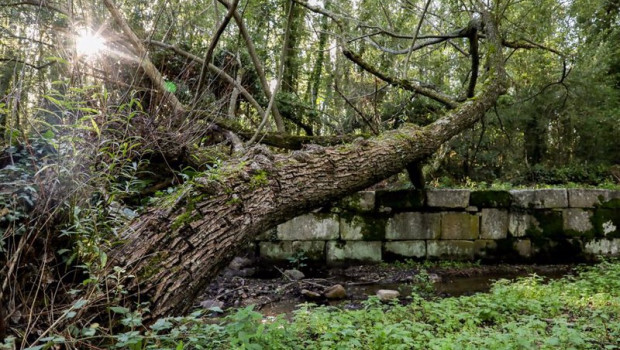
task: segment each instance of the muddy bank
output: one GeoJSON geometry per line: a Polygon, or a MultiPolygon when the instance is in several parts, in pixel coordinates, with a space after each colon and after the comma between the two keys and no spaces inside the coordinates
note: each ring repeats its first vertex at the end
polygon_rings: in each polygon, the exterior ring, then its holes
{"type": "Polygon", "coordinates": [[[224,310],[252,305],[266,316],[289,313],[300,303],[309,302],[324,305],[337,305],[344,308],[359,308],[362,301],[382,290],[393,290],[399,292],[398,300],[402,303],[407,303],[413,292],[428,298],[468,295],[489,290],[493,282],[500,279],[512,279],[533,274],[549,279],[559,278],[573,273],[576,265],[510,265],[440,264],[436,265],[392,264],[371,265],[329,269],[301,267],[304,277],[297,280],[298,276],[292,276],[282,268],[271,266],[254,266],[251,262],[246,261],[247,266],[231,266],[236,269],[227,269],[210,284],[196,306],[214,310],[224,310]],[[346,295],[337,295],[333,298],[325,291],[336,285],[343,286],[346,295]]]}

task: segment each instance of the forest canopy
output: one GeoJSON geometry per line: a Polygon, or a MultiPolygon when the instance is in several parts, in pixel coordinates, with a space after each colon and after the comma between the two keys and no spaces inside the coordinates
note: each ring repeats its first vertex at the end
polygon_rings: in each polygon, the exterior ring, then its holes
{"type": "MultiPolygon", "coordinates": [[[[467,30],[476,12],[476,4],[457,1],[376,3],[371,1],[296,3],[292,6],[283,1],[235,3],[235,15],[226,20],[227,7],[213,2],[168,1],[160,3],[129,1],[117,4],[127,29],[117,22],[103,3],[71,5],[35,1],[14,3],[3,4],[2,69],[0,88],[3,96],[0,128],[5,146],[36,134],[59,141],[77,127],[100,130],[104,136],[119,107],[132,106],[132,112],[152,116],[155,124],[134,126],[130,136],[142,139],[138,158],[147,160],[158,147],[172,152],[167,158],[180,157],[161,140],[176,136],[173,149],[216,143],[227,137],[213,128],[224,124],[246,143],[257,129],[301,136],[323,136],[317,139],[261,140],[291,147],[305,143],[337,142],[339,136],[348,141],[355,135],[373,135],[407,122],[425,125],[438,118],[451,103],[471,96],[478,78],[485,79],[484,45],[472,55],[467,30]],[[166,91],[195,113],[171,122],[169,106],[160,103],[166,91]],[[377,70],[366,71],[361,64],[338,53],[345,48],[377,70]],[[273,116],[262,123],[265,108],[269,105],[271,90],[275,90],[273,116]],[[139,68],[148,59],[160,77],[156,78],[139,68]],[[409,88],[392,79],[405,79],[415,83],[409,88]],[[316,5],[334,16],[312,10],[316,5]],[[203,64],[205,56],[213,66],[203,64]]],[[[594,2],[578,1],[505,1],[494,5],[502,18],[500,25],[510,83],[509,92],[477,126],[443,147],[427,171],[429,179],[458,183],[466,180],[515,183],[575,181],[595,184],[606,175],[603,167],[618,163],[617,124],[618,56],[618,4],[611,0],[594,2]]],[[[205,155],[211,163],[226,156],[213,146],[205,155]]],[[[202,166],[180,158],[174,172],[185,166],[202,166]]]]}

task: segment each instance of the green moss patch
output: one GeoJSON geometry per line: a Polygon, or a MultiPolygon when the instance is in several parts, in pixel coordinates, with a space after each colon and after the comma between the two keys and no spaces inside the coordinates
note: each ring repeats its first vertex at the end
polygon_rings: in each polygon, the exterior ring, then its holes
{"type": "Polygon", "coordinates": [[[379,216],[367,215],[362,216],[360,215],[341,215],[341,225],[340,229],[342,238],[346,240],[380,241],[385,239],[385,229],[387,221],[387,218],[379,216]]]}
{"type": "Polygon", "coordinates": [[[615,198],[608,201],[603,202],[597,206],[600,208],[617,209],[620,209],[620,198],[615,198]]]}
{"type": "Polygon", "coordinates": [[[531,227],[526,230],[527,235],[533,238],[539,237],[552,238],[560,238],[564,236],[563,221],[562,211],[557,210],[534,210],[532,214],[539,224],[538,227],[531,227]]]}

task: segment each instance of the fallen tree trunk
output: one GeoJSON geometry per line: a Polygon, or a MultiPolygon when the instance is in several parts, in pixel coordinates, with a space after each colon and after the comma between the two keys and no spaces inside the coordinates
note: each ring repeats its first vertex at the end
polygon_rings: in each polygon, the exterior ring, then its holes
{"type": "Polygon", "coordinates": [[[111,252],[109,267],[120,266],[134,277],[125,284],[136,300],[152,302],[150,307],[152,318],[187,311],[208,282],[234,255],[238,247],[260,233],[295,216],[362,189],[399,172],[412,162],[428,156],[443,143],[474,124],[495,102],[505,90],[503,69],[499,69],[494,80],[483,93],[476,98],[468,101],[445,117],[424,128],[408,125],[378,137],[339,146],[294,152],[289,155],[271,155],[265,148],[256,148],[243,158],[205,175],[184,186],[175,196],[156,208],[150,210],[130,225],[124,236],[125,243],[111,252]]]}
{"type": "MultiPolygon", "coordinates": [[[[134,220],[123,233],[121,242],[108,254],[109,260],[104,272],[111,273],[115,267],[123,268],[128,279],[121,282],[129,293],[129,302],[150,302],[150,317],[155,318],[187,311],[212,277],[233,257],[240,246],[258,234],[284,221],[376,183],[399,172],[408,165],[433,153],[439,146],[478,121],[506,90],[506,77],[500,39],[494,22],[489,13],[482,11],[488,43],[489,69],[486,87],[476,97],[454,106],[446,116],[423,128],[411,125],[368,139],[360,139],[349,144],[327,147],[316,146],[284,155],[272,155],[266,148],[256,147],[240,159],[230,161],[220,168],[212,170],[184,185],[177,193],[134,220]]],[[[357,57],[344,45],[342,53],[353,58],[357,57]]],[[[161,76],[157,72],[150,72],[155,81],[161,76]]],[[[120,15],[115,13],[116,21],[124,23],[120,15]]],[[[364,64],[360,57],[353,62],[364,64]]],[[[137,41],[134,46],[141,48],[141,44],[137,41]]]]}

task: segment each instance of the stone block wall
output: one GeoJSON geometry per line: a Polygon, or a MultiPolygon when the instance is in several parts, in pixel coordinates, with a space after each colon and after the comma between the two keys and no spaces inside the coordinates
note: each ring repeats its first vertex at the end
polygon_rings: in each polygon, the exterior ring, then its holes
{"type": "Polygon", "coordinates": [[[599,255],[613,256],[620,255],[620,191],[592,189],[558,189],[491,191],[449,190],[416,190],[359,192],[331,206],[293,219],[256,238],[258,255],[265,260],[283,260],[302,252],[308,259],[333,265],[348,263],[364,263],[407,258],[426,259],[494,260],[500,261],[536,260],[549,262],[583,260],[599,255]]]}

